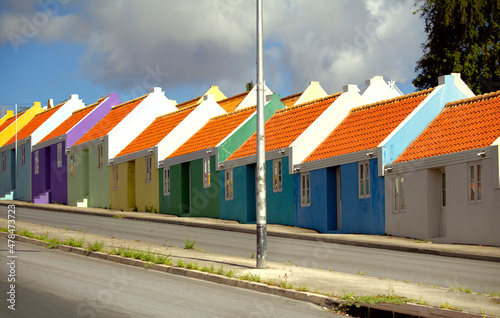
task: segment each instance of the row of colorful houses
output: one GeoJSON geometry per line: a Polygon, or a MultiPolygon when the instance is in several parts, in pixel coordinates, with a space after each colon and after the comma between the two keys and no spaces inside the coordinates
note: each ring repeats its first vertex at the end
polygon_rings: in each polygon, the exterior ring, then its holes
{"type": "MultiPolygon", "coordinates": [[[[346,85],[341,92],[329,96],[317,82],[311,82],[304,92],[283,98],[266,87],[265,121],[266,145],[267,223],[315,229],[324,233],[386,234],[432,240],[437,242],[500,245],[500,233],[496,230],[500,224],[500,92],[475,96],[457,73],[439,77],[439,86],[405,96],[392,84],[377,76],[367,81],[363,92],[355,85],[346,85]]],[[[153,88],[150,94],[122,103],[117,94],[111,93],[88,107],[73,94],[68,101],[44,110],[37,104],[14,120],[11,113],[0,119],[0,152],[2,156],[0,191],[6,199],[128,210],[149,211],[188,217],[209,217],[252,223],[256,220],[255,193],[256,139],[256,89],[228,98],[214,85],[204,95],[177,105],[159,88],[153,88]],[[11,127],[16,121],[17,125],[15,136],[11,127]]]]}

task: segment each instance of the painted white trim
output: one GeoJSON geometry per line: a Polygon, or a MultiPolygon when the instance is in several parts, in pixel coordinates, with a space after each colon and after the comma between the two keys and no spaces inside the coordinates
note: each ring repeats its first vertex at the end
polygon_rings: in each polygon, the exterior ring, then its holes
{"type": "MultiPolygon", "coordinates": [[[[240,110],[247,107],[254,106],[257,104],[257,85],[255,85],[252,89],[240,103],[236,108],[235,110],[240,110]]],[[[270,95],[274,93],[267,87],[265,83],[264,84],[264,96],[270,95]]]]}
{"type": "Polygon", "coordinates": [[[319,160],[294,165],[294,173],[300,172],[317,170],[325,168],[331,167],[362,161],[380,158],[379,151],[378,153],[377,148],[375,148],[347,154],[343,155],[335,156],[319,160]]]}
{"type": "Polygon", "coordinates": [[[86,106],[81,99],[78,99],[78,94],[73,94],[68,101],[67,101],[61,106],[43,123],[31,134],[32,145],[36,145],[40,141],[63,122],[72,115],[73,112],[82,108],[86,106]]]}
{"type": "Polygon", "coordinates": [[[366,100],[359,94],[359,88],[355,85],[346,85],[343,89],[343,93],[304,131],[302,133],[298,138],[294,140],[290,146],[294,149],[294,155],[292,158],[292,164],[295,165],[300,163],[308,157],[328,136],[345,118],[353,107],[361,106],[366,104],[366,100]]]}
{"type": "Polygon", "coordinates": [[[161,160],[166,158],[173,153],[190,138],[197,132],[213,117],[226,114],[225,110],[212,98],[203,101],[166,136],[157,144],[158,149],[157,164],[161,160]]]}
{"type": "Polygon", "coordinates": [[[384,100],[390,99],[400,96],[394,92],[389,86],[382,76],[375,76],[370,79],[365,81],[367,87],[365,91],[360,95],[366,100],[366,104],[369,104],[384,100]]]}
{"type": "Polygon", "coordinates": [[[323,98],[329,96],[326,92],[322,87],[319,82],[320,81],[310,81],[309,85],[308,86],[293,105],[293,106],[312,101],[318,99],[323,98]]]}
{"type": "Polygon", "coordinates": [[[108,158],[113,158],[131,142],[159,116],[173,112],[178,110],[173,104],[165,95],[163,91],[159,88],[155,87],[150,94],[149,94],[129,113],[107,134],[109,142],[108,143],[108,158]]]}

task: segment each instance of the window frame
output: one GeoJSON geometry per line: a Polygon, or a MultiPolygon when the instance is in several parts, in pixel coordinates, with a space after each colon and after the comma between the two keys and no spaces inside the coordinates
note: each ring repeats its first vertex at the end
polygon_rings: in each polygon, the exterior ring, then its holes
{"type": "Polygon", "coordinates": [[[310,178],[310,172],[303,172],[301,173],[300,174],[300,193],[301,207],[309,207],[311,204],[311,199],[310,178]]]}
{"type": "Polygon", "coordinates": [[[24,167],[26,163],[26,148],[24,143],[21,147],[21,167],[24,167]]]}
{"type": "Polygon", "coordinates": [[[481,161],[472,162],[468,163],[467,167],[468,167],[467,171],[468,177],[468,203],[478,203],[482,202],[483,198],[482,185],[483,165],[481,161]],[[471,171],[475,172],[473,176],[471,176],[471,171]]]}
{"type": "Polygon", "coordinates": [[[34,174],[37,175],[39,174],[39,150],[36,150],[34,156],[35,160],[34,165],[34,174]]]}
{"type": "Polygon", "coordinates": [[[208,188],[211,186],[210,173],[210,157],[206,158],[203,158],[203,188],[208,188]]]}
{"type": "Polygon", "coordinates": [[[225,201],[229,201],[234,199],[234,178],[233,169],[231,168],[224,171],[225,179],[225,201]]]}
{"type": "Polygon", "coordinates": [[[6,160],[6,152],[3,152],[2,155],[2,173],[6,173],[6,165],[7,167],[6,160]]]}
{"type": "Polygon", "coordinates": [[[152,156],[146,156],[145,159],[146,162],[145,167],[145,183],[151,183],[152,181],[152,156]]]}
{"type": "Polygon", "coordinates": [[[118,189],[118,177],[119,179],[118,170],[118,165],[113,165],[112,171],[113,175],[113,191],[119,190],[118,189]]]}
{"type": "Polygon", "coordinates": [[[169,196],[170,194],[170,167],[165,167],[163,171],[163,192],[164,196],[169,196]]]}
{"type": "Polygon", "coordinates": [[[273,193],[282,192],[282,170],[283,172],[282,165],[282,160],[283,159],[279,158],[278,159],[274,159],[272,162],[272,167],[273,187],[273,193]]]}
{"type": "Polygon", "coordinates": [[[394,213],[401,213],[405,212],[405,190],[404,186],[405,182],[405,177],[403,176],[395,176],[393,179],[393,183],[394,189],[393,193],[394,205],[394,213]]]}
{"type": "Polygon", "coordinates": [[[103,150],[103,146],[101,145],[99,146],[98,147],[98,169],[102,169],[104,165],[104,159],[103,154],[104,154],[103,150]]]}
{"type": "Polygon", "coordinates": [[[57,166],[58,168],[62,167],[62,143],[57,143],[57,166]]]}
{"type": "Polygon", "coordinates": [[[76,173],[76,163],[75,165],[76,159],[75,154],[71,154],[70,157],[70,175],[72,177],[74,177],[76,173]]]}
{"type": "Polygon", "coordinates": [[[362,161],[358,162],[358,198],[361,199],[369,198],[370,196],[370,164],[369,160],[365,161],[362,161]]]}

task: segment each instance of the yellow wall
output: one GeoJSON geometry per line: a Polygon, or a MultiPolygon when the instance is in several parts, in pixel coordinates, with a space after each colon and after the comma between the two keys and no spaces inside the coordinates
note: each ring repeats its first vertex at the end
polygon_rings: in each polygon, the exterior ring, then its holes
{"type": "Polygon", "coordinates": [[[0,119],[0,125],[1,125],[8,119],[14,116],[14,112],[9,110],[8,110],[4,116],[0,119]]]}
{"type": "Polygon", "coordinates": [[[157,213],[159,210],[159,171],[156,167],[156,160],[155,155],[152,155],[152,180],[150,183],[146,183],[146,157],[139,158],[135,160],[135,164],[136,168],[135,172],[135,191],[136,205],[139,211],[146,211],[146,206],[149,208],[153,207],[153,208],[157,213]]]}
{"type": "Polygon", "coordinates": [[[118,189],[113,191],[113,166],[109,166],[110,180],[110,205],[111,209],[121,210],[128,211],[132,211],[135,206],[135,201],[134,180],[135,170],[134,165],[134,162],[126,162],[118,164],[118,189]]]}
{"type": "MultiPolygon", "coordinates": [[[[28,122],[32,120],[35,116],[43,111],[43,109],[40,102],[34,102],[32,107],[17,118],[17,131],[21,130],[28,122]]],[[[4,146],[6,142],[14,136],[16,132],[16,125],[14,121],[0,133],[0,146],[4,146]]]]}
{"type": "Polygon", "coordinates": [[[214,98],[216,102],[227,98],[219,89],[218,86],[211,86],[209,90],[198,100],[197,104],[202,103],[203,101],[204,96],[209,94],[214,95],[214,98]]]}

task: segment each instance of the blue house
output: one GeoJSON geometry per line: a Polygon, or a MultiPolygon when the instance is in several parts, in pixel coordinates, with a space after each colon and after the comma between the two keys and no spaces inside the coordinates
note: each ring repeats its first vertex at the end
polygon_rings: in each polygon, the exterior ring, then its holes
{"type": "Polygon", "coordinates": [[[299,164],[294,165],[293,170],[295,174],[295,210],[296,226],[315,229],[322,232],[335,233],[385,234],[385,199],[384,178],[386,166],[394,161],[439,113],[447,102],[474,95],[461,79],[459,73],[439,77],[439,85],[434,88],[355,108],[336,126],[326,139],[299,164]]]}

